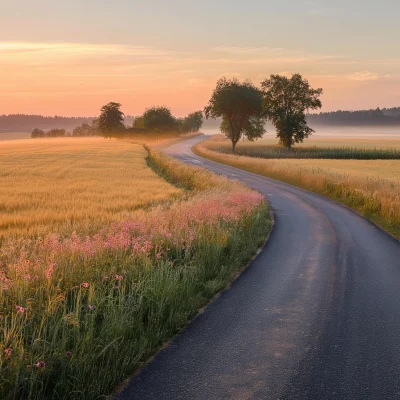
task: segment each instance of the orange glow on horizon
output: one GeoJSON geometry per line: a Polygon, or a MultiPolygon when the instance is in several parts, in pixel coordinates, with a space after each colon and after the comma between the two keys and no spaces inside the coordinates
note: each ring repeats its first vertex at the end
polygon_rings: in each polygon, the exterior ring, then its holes
{"type": "Polygon", "coordinates": [[[122,103],[125,114],[137,115],[150,105],[168,105],[176,115],[181,116],[205,106],[218,78],[236,76],[240,79],[249,78],[257,84],[272,73],[285,73],[298,72],[310,80],[313,86],[324,88],[324,110],[374,108],[378,106],[398,106],[398,95],[400,88],[400,76],[387,70],[398,68],[388,63],[378,68],[375,64],[366,65],[354,59],[331,55],[300,54],[282,49],[264,48],[214,48],[202,53],[164,51],[149,47],[102,44],[67,43],[0,42],[0,68],[2,72],[0,78],[0,114],[18,113],[75,116],[96,116],[102,105],[110,101],[117,101],[122,103]]]}

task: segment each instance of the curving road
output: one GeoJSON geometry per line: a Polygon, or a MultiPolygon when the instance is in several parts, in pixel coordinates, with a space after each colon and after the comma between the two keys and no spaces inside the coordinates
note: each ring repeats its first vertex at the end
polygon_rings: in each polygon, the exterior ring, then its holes
{"type": "Polygon", "coordinates": [[[331,200],[280,182],[197,157],[190,150],[191,146],[204,138],[198,137],[185,142],[177,143],[164,151],[186,163],[200,165],[218,173],[241,181],[265,194],[268,198],[274,214],[276,224],[267,245],[244,273],[215,301],[145,367],[118,396],[119,399],[157,400],[292,399],[358,399],[400,399],[400,243],[359,215],[331,200]]]}

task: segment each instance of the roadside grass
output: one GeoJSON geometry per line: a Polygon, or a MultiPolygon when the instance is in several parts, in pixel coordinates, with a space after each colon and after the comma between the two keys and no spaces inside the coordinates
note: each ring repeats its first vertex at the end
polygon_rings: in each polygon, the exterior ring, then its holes
{"type": "Polygon", "coordinates": [[[5,400],[34,399],[94,399],[103,398],[128,376],[164,342],[178,332],[214,294],[224,288],[264,242],[271,226],[269,208],[262,195],[240,184],[215,175],[198,167],[186,166],[153,150],[149,150],[149,165],[184,191],[181,196],[145,211],[141,210],[133,212],[124,219],[104,226],[94,234],[48,234],[42,237],[21,235],[3,239],[0,255],[0,398],[5,400]]]}
{"type": "Polygon", "coordinates": [[[119,141],[100,138],[54,138],[48,139],[9,141],[0,142],[0,237],[7,233],[40,233],[44,230],[60,230],[60,224],[75,226],[79,223],[92,226],[96,224],[100,225],[124,218],[124,214],[182,194],[180,190],[166,182],[147,166],[146,161],[147,153],[142,145],[136,145],[119,141]]]}
{"type": "Polygon", "coordinates": [[[193,148],[194,152],[200,156],[248,171],[286,182],[293,185],[330,197],[352,208],[361,214],[370,219],[398,238],[400,237],[400,160],[331,160],[303,159],[267,159],[225,154],[215,150],[219,147],[214,143],[219,143],[221,139],[213,138],[200,143],[193,148]]]}

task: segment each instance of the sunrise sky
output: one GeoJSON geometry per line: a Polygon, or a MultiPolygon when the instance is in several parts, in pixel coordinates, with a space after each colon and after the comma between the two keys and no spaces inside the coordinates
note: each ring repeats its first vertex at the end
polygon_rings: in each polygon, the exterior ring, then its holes
{"type": "Polygon", "coordinates": [[[125,113],[137,115],[150,105],[168,105],[177,116],[204,107],[218,78],[222,76],[248,78],[257,84],[272,73],[288,74],[298,72],[310,80],[312,85],[324,88],[324,110],[370,108],[400,105],[400,0],[342,0],[205,0],[201,1],[181,0],[72,0],[66,1],[44,0],[0,1],[0,114],[17,113],[35,113],[49,115],[88,116],[97,115],[101,106],[110,101],[121,102],[125,113]]]}

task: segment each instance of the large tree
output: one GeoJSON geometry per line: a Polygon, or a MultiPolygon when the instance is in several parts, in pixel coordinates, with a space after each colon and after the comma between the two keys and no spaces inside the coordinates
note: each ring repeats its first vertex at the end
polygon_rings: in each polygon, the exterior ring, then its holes
{"type": "Polygon", "coordinates": [[[124,113],[120,109],[122,104],[111,102],[101,108],[101,113],[97,121],[97,127],[104,137],[112,137],[116,135],[125,129],[124,123],[124,113]]]}
{"type": "Polygon", "coordinates": [[[260,90],[253,85],[250,81],[240,82],[235,78],[231,80],[222,77],[218,82],[207,107],[205,107],[205,112],[206,118],[213,118],[222,117],[221,130],[232,143],[232,151],[235,152],[235,148],[242,135],[252,142],[256,139],[262,137],[265,131],[264,126],[264,121],[262,113],[262,94],[260,90]]]}
{"type": "Polygon", "coordinates": [[[311,88],[309,82],[299,74],[295,74],[290,78],[285,76],[273,75],[261,83],[263,92],[263,115],[273,123],[276,129],[280,144],[285,147],[290,149],[295,143],[300,143],[315,131],[307,125],[307,119],[306,112],[309,110],[315,110],[321,108],[322,104],[319,98],[323,91],[321,88],[315,89],[311,88]]]}
{"type": "Polygon", "coordinates": [[[151,107],[144,112],[143,117],[143,124],[146,129],[156,132],[167,132],[176,131],[178,128],[178,123],[172,114],[170,109],[166,107],[151,107]]]}

